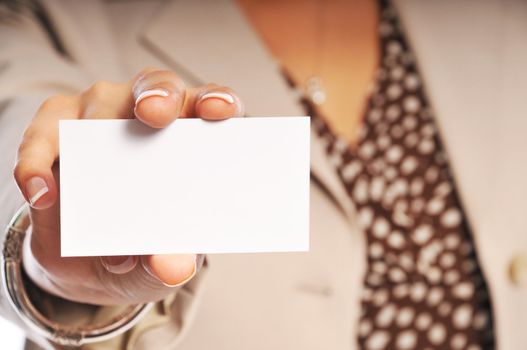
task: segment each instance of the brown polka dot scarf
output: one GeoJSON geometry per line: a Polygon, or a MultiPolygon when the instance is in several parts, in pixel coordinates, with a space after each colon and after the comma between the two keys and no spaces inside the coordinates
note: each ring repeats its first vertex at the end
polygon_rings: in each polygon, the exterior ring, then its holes
{"type": "Polygon", "coordinates": [[[367,270],[364,282],[358,343],[362,349],[462,349],[473,350],[494,348],[491,307],[485,280],[480,269],[470,234],[433,118],[412,54],[403,36],[395,11],[387,1],[381,1],[379,30],[381,50],[381,60],[360,131],[356,148],[351,149],[346,142],[333,134],[327,124],[311,108],[313,126],[320,136],[328,142],[327,151],[356,207],[359,220],[367,239],[367,270]]]}

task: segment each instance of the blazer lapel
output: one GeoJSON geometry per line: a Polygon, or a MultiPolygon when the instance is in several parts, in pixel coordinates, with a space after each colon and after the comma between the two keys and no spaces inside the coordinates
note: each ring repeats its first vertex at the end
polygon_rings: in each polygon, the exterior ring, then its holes
{"type": "Polygon", "coordinates": [[[58,33],[59,39],[64,46],[69,57],[74,63],[83,67],[93,80],[107,80],[120,81],[128,79],[120,69],[122,67],[112,36],[108,18],[103,5],[99,0],[85,1],[53,0],[41,1],[41,3],[50,19],[56,33],[58,33]]]}

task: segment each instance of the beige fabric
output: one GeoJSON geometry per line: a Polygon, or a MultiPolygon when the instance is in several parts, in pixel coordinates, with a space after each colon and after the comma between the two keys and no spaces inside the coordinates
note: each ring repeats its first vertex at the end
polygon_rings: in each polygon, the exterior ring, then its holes
{"type": "MultiPolygon", "coordinates": [[[[440,1],[398,0],[396,4],[418,60],[452,164],[463,202],[475,234],[477,246],[494,302],[498,345],[502,350],[527,347],[527,334],[522,329],[527,320],[527,290],[511,284],[507,276],[508,264],[515,255],[527,250],[527,217],[522,212],[527,194],[527,167],[521,154],[527,149],[527,139],[522,135],[527,129],[525,89],[527,53],[527,4],[520,0],[486,1],[440,1]]],[[[365,260],[364,241],[355,224],[353,208],[323,152],[323,141],[313,137],[312,147],[311,248],[310,253],[209,256],[210,268],[203,281],[197,281],[189,293],[180,293],[174,300],[154,310],[130,336],[90,347],[94,349],[110,349],[123,342],[131,349],[199,349],[213,347],[217,349],[353,349],[356,345],[356,326],[365,260]],[[194,316],[192,328],[187,326],[194,316]]],[[[26,90],[37,89],[42,95],[80,88],[97,79],[126,80],[141,66],[159,66],[177,70],[191,85],[211,81],[229,85],[240,93],[251,115],[303,114],[280,76],[277,64],[269,56],[232,2],[227,0],[149,2],[143,1],[117,1],[113,2],[49,0],[44,2],[72,60],[68,62],[54,54],[34,23],[22,23],[11,34],[7,50],[0,50],[0,58],[10,63],[10,69],[0,71],[0,98],[18,96],[15,107],[0,113],[0,123],[5,123],[13,109],[20,114],[26,90]],[[39,61],[28,60],[28,53],[38,57],[39,61]]],[[[24,109],[26,115],[32,115],[38,98],[24,109]]],[[[10,118],[10,124],[27,122],[10,118]]]]}

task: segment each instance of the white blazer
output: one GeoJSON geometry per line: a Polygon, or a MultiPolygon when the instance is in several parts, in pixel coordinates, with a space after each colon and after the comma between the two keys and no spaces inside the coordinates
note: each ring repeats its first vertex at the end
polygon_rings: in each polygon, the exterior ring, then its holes
{"type": "MultiPolygon", "coordinates": [[[[527,2],[519,0],[450,0],[440,1],[394,0],[423,77],[427,95],[432,104],[462,202],[475,238],[476,249],[491,293],[498,348],[503,349],[527,349],[527,216],[524,211],[527,194],[527,136],[527,68],[527,2]]],[[[174,69],[191,85],[213,82],[233,87],[244,101],[249,115],[286,115],[303,114],[294,92],[288,89],[280,74],[278,63],[273,60],[234,3],[228,0],[130,1],[90,1],[44,0],[43,4],[67,56],[57,54],[50,39],[35,20],[30,18],[0,24],[0,224],[5,225],[21,200],[11,178],[11,168],[21,132],[42,100],[51,94],[79,92],[98,79],[124,81],[146,65],[174,69]]],[[[110,349],[120,346],[132,349],[270,349],[352,349],[356,347],[356,330],[360,307],[359,301],[366,261],[364,238],[356,224],[354,208],[325,155],[322,141],[313,134],[312,155],[311,252],[304,254],[270,254],[209,256],[209,269],[193,285],[162,304],[125,338],[89,347],[96,349],[110,349]]],[[[1,315],[19,323],[4,299],[0,296],[1,315]]]]}

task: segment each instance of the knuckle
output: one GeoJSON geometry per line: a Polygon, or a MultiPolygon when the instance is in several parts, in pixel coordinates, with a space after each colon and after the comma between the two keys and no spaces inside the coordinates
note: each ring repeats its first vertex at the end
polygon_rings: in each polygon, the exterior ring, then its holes
{"type": "Polygon", "coordinates": [[[117,84],[107,81],[103,80],[95,82],[88,90],[87,89],[83,95],[91,99],[101,99],[105,97],[109,91],[113,90],[117,84]]]}

